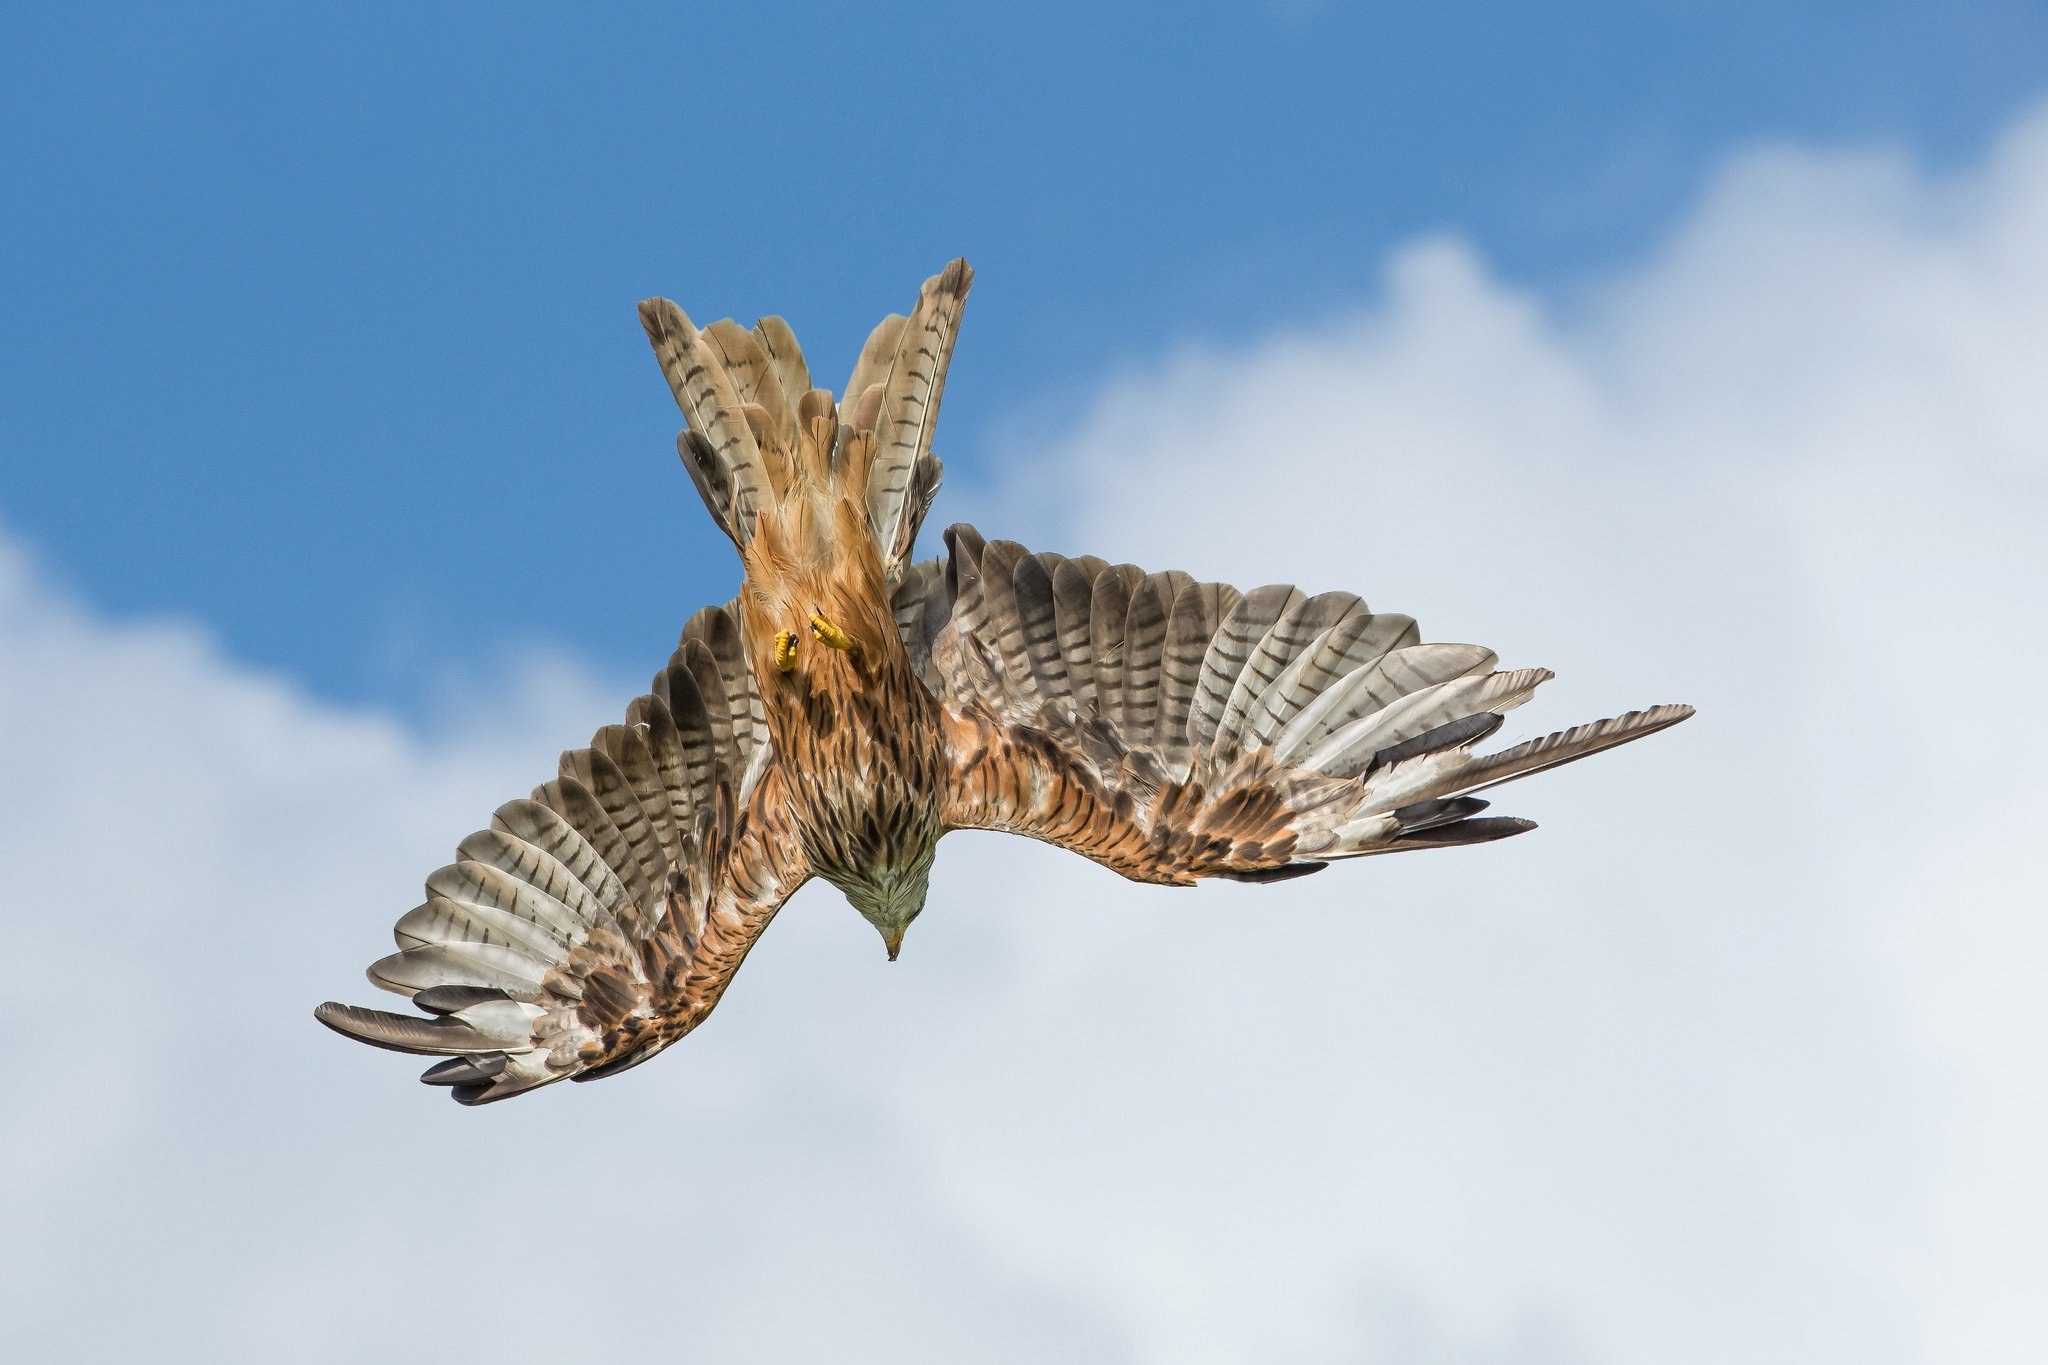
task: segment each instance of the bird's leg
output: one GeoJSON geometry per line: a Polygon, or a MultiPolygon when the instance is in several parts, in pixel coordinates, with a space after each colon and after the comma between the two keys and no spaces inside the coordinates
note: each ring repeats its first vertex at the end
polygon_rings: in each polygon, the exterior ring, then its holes
{"type": "Polygon", "coordinates": [[[774,643],[774,660],[779,672],[790,673],[795,667],[798,636],[794,631],[784,630],[777,633],[774,643]]]}
{"type": "Polygon", "coordinates": [[[829,647],[849,652],[858,652],[858,642],[821,614],[820,610],[814,605],[808,617],[811,634],[815,639],[829,647]]]}

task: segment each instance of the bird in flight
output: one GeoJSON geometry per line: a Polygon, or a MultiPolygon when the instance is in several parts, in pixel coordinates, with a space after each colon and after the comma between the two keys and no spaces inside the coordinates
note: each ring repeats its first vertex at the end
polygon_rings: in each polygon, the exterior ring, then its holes
{"type": "Polygon", "coordinates": [[[1007,830],[1073,850],[1137,882],[1188,887],[1204,877],[1280,882],[1358,856],[1485,842],[1532,829],[1528,820],[1484,816],[1478,791],[1654,733],[1692,715],[1690,706],[1660,705],[1482,754],[1481,743],[1552,674],[1540,668],[1498,670],[1491,649],[1422,641],[1412,617],[1370,610],[1358,595],[1273,585],[1248,589],[987,540],[966,524],[946,531],[944,558],[915,562],[912,548],[941,480],[931,441],[972,271],[959,259],[925,283],[910,316],[887,316],[870,335],[840,396],[815,385],[792,332],[780,318],[698,327],[670,300],[645,301],[639,315],[687,426],[677,441],[684,466],[745,567],[737,598],[694,614],[653,686],[528,797],[508,802],[425,883],[426,900],[396,922],[397,951],[368,968],[373,985],[411,998],[414,1014],[324,1003],[317,1019],[362,1043],[445,1058],[421,1076],[465,1104],[489,1103],[565,1079],[592,1080],[638,1065],[701,1024],[778,908],[810,878],[831,882],[880,933],[892,960],[923,905],[938,840],[951,829],[1007,830]]]}

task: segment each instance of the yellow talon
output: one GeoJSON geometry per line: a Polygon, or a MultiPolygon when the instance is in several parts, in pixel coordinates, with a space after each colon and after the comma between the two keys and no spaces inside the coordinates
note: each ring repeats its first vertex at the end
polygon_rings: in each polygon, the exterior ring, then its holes
{"type": "Polygon", "coordinates": [[[815,639],[832,648],[852,652],[857,651],[859,643],[823,616],[815,606],[809,614],[810,631],[815,639]]]}
{"type": "Polygon", "coordinates": [[[776,666],[781,672],[788,673],[795,668],[798,637],[795,631],[784,630],[777,633],[774,643],[774,658],[776,666]]]}

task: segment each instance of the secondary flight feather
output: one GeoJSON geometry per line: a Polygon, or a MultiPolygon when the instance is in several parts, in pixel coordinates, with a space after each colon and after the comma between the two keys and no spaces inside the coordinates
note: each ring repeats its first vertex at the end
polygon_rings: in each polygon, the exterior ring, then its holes
{"type": "Polygon", "coordinates": [[[1009,830],[1071,849],[1139,882],[1186,886],[1206,877],[1278,882],[1354,857],[1495,840],[1533,828],[1527,820],[1487,816],[1476,791],[1614,747],[1683,721],[1691,707],[1656,706],[1485,754],[1479,747],[1552,674],[1542,669],[1497,670],[1491,649],[1422,640],[1412,617],[1371,610],[1357,594],[1197,582],[1189,574],[1036,551],[955,525],[942,558],[917,564],[911,553],[942,473],[930,444],[973,271],[958,259],[925,284],[910,314],[886,317],[866,342],[842,395],[816,388],[791,329],[779,318],[698,328],[668,299],[643,302],[639,315],[686,424],[677,449],[710,514],[737,547],[746,576],[736,599],[690,616],[674,654],[618,724],[562,756],[557,776],[505,805],[426,881],[426,900],[396,924],[397,950],[368,969],[373,985],[410,998],[414,1014],[326,1003],[317,1018],[366,1044],[444,1058],[421,1076],[466,1104],[489,1103],[565,1079],[590,1080],[638,1064],[701,1024],[778,908],[811,877],[828,880],[879,930],[892,960],[923,904],[937,843],[951,829],[1009,830]]]}

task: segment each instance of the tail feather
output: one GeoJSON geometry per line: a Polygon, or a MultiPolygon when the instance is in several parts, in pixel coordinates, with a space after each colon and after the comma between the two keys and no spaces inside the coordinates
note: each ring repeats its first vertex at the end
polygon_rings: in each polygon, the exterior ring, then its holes
{"type": "MultiPolygon", "coordinates": [[[[753,537],[757,515],[802,480],[809,416],[816,404],[810,368],[790,327],[779,317],[762,318],[750,331],[726,318],[699,330],[674,302],[656,297],[640,304],[640,318],[689,429],[678,438],[678,453],[715,522],[743,549],[753,537]]],[[[849,430],[826,446],[835,452],[847,446],[846,436],[870,431],[874,444],[866,469],[832,470],[834,484],[860,503],[882,560],[890,592],[900,587],[943,476],[943,464],[930,449],[950,358],[973,271],[958,258],[926,282],[911,315],[891,314],[873,329],[838,401],[849,430]]]]}
{"type": "Polygon", "coordinates": [[[754,332],[742,328],[735,322],[726,318],[704,328],[704,338],[720,361],[742,406],[758,405],[764,412],[769,427],[786,452],[795,449],[797,435],[796,397],[787,394],[771,357],[754,332]]]}
{"type": "Polygon", "coordinates": [[[785,399],[793,408],[813,386],[807,362],[794,334],[786,322],[780,317],[773,316],[759,319],[752,331],[774,367],[785,399]]]}
{"type": "Polygon", "coordinates": [[[908,318],[904,314],[891,313],[883,318],[874,328],[865,342],[841,396],[842,403],[849,404],[873,387],[883,384],[896,356],[899,340],[908,318]]]}
{"type": "MultiPolygon", "coordinates": [[[[881,382],[884,394],[875,421],[878,448],[867,487],[869,522],[895,582],[914,545],[917,523],[936,488],[936,469],[921,497],[917,487],[916,469],[929,455],[953,346],[973,272],[963,259],[957,259],[925,283],[911,316],[898,326],[894,354],[887,366],[869,382],[881,382]]],[[[856,369],[855,384],[865,377],[863,369],[856,369]]]]}
{"type": "Polygon", "coordinates": [[[742,400],[715,350],[674,302],[660,298],[643,301],[638,312],[676,402],[699,441],[682,438],[682,455],[713,516],[740,546],[751,538],[755,514],[770,502],[774,493],[762,464],[757,440],[745,417],[742,400]]]}

